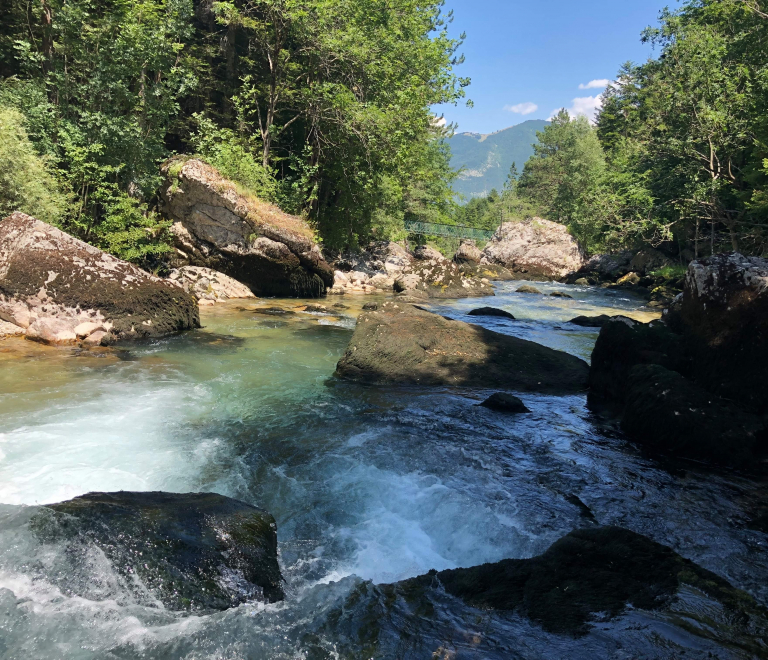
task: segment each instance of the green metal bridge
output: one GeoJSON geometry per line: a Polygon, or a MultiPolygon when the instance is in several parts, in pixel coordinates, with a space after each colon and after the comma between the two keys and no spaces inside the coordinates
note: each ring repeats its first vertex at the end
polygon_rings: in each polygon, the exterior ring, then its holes
{"type": "Polygon", "coordinates": [[[464,238],[485,241],[490,240],[493,236],[495,232],[491,230],[484,230],[466,226],[441,224],[409,220],[405,220],[404,224],[405,228],[409,233],[436,236],[442,236],[456,238],[464,238]]]}

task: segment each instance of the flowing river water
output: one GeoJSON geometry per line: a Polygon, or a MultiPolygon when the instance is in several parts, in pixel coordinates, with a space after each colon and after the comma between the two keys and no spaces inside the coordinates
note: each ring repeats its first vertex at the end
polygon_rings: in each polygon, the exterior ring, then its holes
{"type": "MultiPolygon", "coordinates": [[[[348,297],[323,301],[334,313],[271,316],[253,311],[261,307],[297,308],[299,300],[236,301],[202,310],[203,330],[149,343],[110,349],[47,348],[14,339],[0,345],[0,659],[74,659],[439,658],[755,658],[712,634],[698,635],[676,625],[675,610],[651,613],[632,609],[618,620],[601,622],[580,639],[549,633],[519,615],[475,610],[444,594],[424,613],[390,601],[374,586],[438,570],[535,555],[575,528],[595,523],[621,525],[667,545],[768,604],[768,535],[749,526],[749,502],[760,485],[742,476],[648,458],[625,440],[614,424],[590,413],[584,395],[559,397],[520,393],[533,414],[507,417],[478,406],[489,391],[359,386],[333,380],[334,367],[349,341],[361,305],[374,297],[348,297]],[[267,509],[278,523],[279,558],[286,584],[286,601],[272,605],[253,603],[205,616],[165,610],[137,585],[127,585],[99,552],[73,557],[63,547],[37,544],[28,523],[40,506],[89,492],[122,490],[215,491],[267,509]],[[329,307],[340,300],[347,309],[329,307]]],[[[579,314],[622,313],[647,321],[657,316],[628,294],[596,288],[535,283],[543,292],[567,291],[573,299],[515,293],[518,282],[498,284],[496,299],[448,301],[428,305],[433,311],[528,339],[589,359],[598,331],[566,323],[579,314]],[[488,304],[510,310],[518,320],[465,316],[472,308],[488,304]]],[[[708,607],[692,590],[681,595],[689,610],[708,607]]]]}

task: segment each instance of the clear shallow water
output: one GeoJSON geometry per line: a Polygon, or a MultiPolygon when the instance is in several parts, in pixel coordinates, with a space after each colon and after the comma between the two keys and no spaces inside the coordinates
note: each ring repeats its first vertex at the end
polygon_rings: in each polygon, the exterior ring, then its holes
{"type": "MultiPolygon", "coordinates": [[[[599,524],[617,524],[650,536],[768,602],[768,548],[766,535],[748,528],[745,504],[757,485],[738,475],[715,475],[689,465],[660,464],[641,455],[614,429],[589,413],[583,396],[557,397],[521,394],[534,414],[509,418],[475,405],[489,392],[362,387],[334,381],[331,376],[365,298],[344,298],[347,308],[332,316],[302,314],[274,317],[249,311],[262,306],[297,307],[298,301],[251,301],[204,310],[204,330],[123,350],[46,349],[13,339],[0,344],[0,637],[1,658],[432,658],[635,658],[718,657],[753,657],[726,644],[713,622],[725,617],[694,592],[686,595],[690,608],[709,620],[709,637],[684,633],[672,613],[632,612],[578,640],[546,633],[520,616],[480,612],[437,594],[429,617],[387,600],[375,585],[447,568],[538,554],[568,531],[591,523],[583,503],[599,524]],[[287,601],[276,605],[247,605],[214,615],[194,616],[160,610],[140,586],[124,584],[101,555],[71,557],[62,548],[37,546],[27,527],[36,505],[66,499],[90,490],[216,491],[267,508],[277,519],[281,566],[287,582],[287,601]]],[[[598,289],[535,283],[540,290],[566,290],[575,300],[515,294],[518,282],[499,284],[496,298],[430,305],[435,311],[459,318],[475,306],[492,305],[510,310],[519,321],[465,318],[588,358],[597,332],[565,323],[576,314],[622,313],[650,319],[638,301],[598,289]]]]}

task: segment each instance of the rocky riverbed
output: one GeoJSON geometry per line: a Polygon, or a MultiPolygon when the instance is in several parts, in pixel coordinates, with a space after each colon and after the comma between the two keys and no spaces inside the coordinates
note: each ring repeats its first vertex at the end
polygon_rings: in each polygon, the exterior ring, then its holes
{"type": "MultiPolygon", "coordinates": [[[[321,300],[267,299],[228,301],[201,310],[202,330],[116,347],[44,346],[13,337],[0,345],[0,658],[147,658],[289,657],[464,658],[636,657],[753,658],[765,655],[768,543],[762,521],[765,485],[761,478],[644,451],[624,435],[617,419],[590,411],[585,393],[516,392],[530,413],[511,414],[480,406],[495,390],[475,385],[449,388],[356,384],[332,377],[364,305],[384,305],[385,297],[348,295],[321,300]],[[219,613],[160,607],[164,591],[139,571],[132,579],[97,542],[80,544],[39,535],[40,505],[64,501],[90,491],[216,492],[273,515],[284,599],[273,603],[257,596],[219,613]],[[490,581],[526,595],[501,601],[482,589],[490,581]],[[598,584],[620,584],[629,607],[594,590],[598,584]],[[428,574],[489,564],[489,568],[471,574],[471,591],[461,586],[464,573],[428,574]],[[571,614],[551,619],[552,597],[571,614]],[[586,572],[571,572],[572,550],[586,572]],[[588,530],[585,537],[567,536],[577,529],[588,530]]],[[[611,314],[648,322],[661,316],[630,291],[536,281],[540,295],[515,292],[524,282],[495,283],[495,298],[423,301],[419,306],[441,315],[589,360],[600,329],[569,323],[574,317],[611,314]],[[470,316],[471,310],[490,305],[514,316],[470,316]]]]}

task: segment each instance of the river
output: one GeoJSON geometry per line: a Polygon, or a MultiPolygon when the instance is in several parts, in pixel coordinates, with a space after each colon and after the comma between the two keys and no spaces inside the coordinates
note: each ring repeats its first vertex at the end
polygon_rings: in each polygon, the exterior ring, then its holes
{"type": "MultiPolygon", "coordinates": [[[[745,505],[759,485],[742,476],[648,458],[625,440],[613,421],[600,419],[587,409],[585,395],[560,397],[521,393],[532,415],[504,416],[477,405],[489,391],[369,387],[335,381],[332,373],[349,340],[362,304],[377,298],[347,296],[325,300],[333,314],[266,315],[257,309],[275,306],[294,311],[301,300],[234,301],[202,310],[203,329],[150,343],[106,349],[47,348],[12,338],[0,344],[0,659],[244,659],[261,658],[743,658],[754,657],[712,634],[700,636],[676,625],[675,613],[631,611],[618,620],[597,623],[591,633],[578,639],[547,633],[520,616],[465,608],[445,595],[427,616],[387,602],[374,585],[444,569],[536,555],[572,529],[594,523],[620,525],[660,541],[768,604],[768,536],[749,527],[745,505]],[[215,614],[199,615],[166,611],[139,585],[127,585],[98,552],[72,557],[63,547],[38,545],[28,523],[40,506],[89,492],[122,490],[215,491],[267,509],[277,520],[280,564],[286,581],[286,601],[272,605],[252,603],[215,614]]],[[[566,323],[578,314],[621,313],[646,321],[657,316],[629,294],[599,288],[533,283],[544,292],[567,291],[573,299],[515,293],[520,282],[498,284],[496,299],[430,302],[433,311],[538,342],[588,359],[598,331],[566,323]],[[511,311],[518,320],[465,316],[473,307],[490,304],[511,311]]],[[[692,591],[684,596],[689,608],[706,607],[692,591]]]]}

